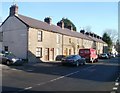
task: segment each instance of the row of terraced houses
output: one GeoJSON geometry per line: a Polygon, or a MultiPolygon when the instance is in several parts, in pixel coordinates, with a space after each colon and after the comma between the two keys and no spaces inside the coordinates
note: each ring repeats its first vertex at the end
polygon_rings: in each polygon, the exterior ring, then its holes
{"type": "Polygon", "coordinates": [[[50,17],[46,17],[44,20],[44,22],[39,20],[18,14],[18,6],[16,5],[12,5],[10,8],[9,16],[6,19],[1,25],[0,28],[0,44],[2,45],[1,48],[6,51],[10,51],[16,55],[18,57],[24,59],[28,59],[28,61],[33,62],[41,60],[44,61],[53,61],[57,55],[67,55],[78,54],[78,50],[81,48],[92,48],[96,49],[98,54],[101,53],[103,53],[104,47],[108,46],[107,45],[102,39],[101,37],[95,34],[87,32],[85,33],[84,31],[78,32],[73,31],[73,27],[71,25],[69,29],[68,28],[64,28],[64,22],[62,21],[58,22],[57,25],[53,25],[52,23],[52,19],[50,17]]]}

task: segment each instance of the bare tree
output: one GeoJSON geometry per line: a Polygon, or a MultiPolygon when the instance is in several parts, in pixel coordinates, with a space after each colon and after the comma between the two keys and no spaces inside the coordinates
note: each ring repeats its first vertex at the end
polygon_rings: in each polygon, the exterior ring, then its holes
{"type": "Polygon", "coordinates": [[[118,34],[117,30],[113,29],[107,29],[103,32],[106,32],[110,37],[113,43],[114,45],[118,39],[118,34]]]}
{"type": "Polygon", "coordinates": [[[86,26],[85,29],[87,32],[92,32],[91,29],[93,27],[89,26],[86,26]]]}

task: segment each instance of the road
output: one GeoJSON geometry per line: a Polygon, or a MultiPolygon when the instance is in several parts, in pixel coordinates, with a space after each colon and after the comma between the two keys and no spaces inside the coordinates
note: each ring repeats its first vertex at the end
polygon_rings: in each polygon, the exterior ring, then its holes
{"type": "Polygon", "coordinates": [[[10,67],[3,65],[5,66],[1,66],[2,68],[2,89],[3,93],[34,93],[39,92],[44,93],[43,91],[49,92],[52,91],[52,92],[59,91],[72,91],[72,93],[76,91],[79,91],[79,93],[85,93],[83,92],[90,93],[100,93],[98,92],[107,93],[120,93],[119,86],[120,68],[120,64],[119,60],[120,58],[113,58],[111,59],[101,60],[100,59],[98,63],[94,63],[94,64],[89,63],[84,66],[75,67],[71,66],[63,66],[59,63],[52,64],[50,63],[39,63],[21,66],[10,66],[10,67]]]}

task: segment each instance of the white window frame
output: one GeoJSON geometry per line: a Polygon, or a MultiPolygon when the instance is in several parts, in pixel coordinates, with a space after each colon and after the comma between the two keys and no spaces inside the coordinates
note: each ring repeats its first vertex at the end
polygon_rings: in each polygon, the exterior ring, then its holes
{"type": "Polygon", "coordinates": [[[41,58],[42,56],[42,47],[36,47],[36,57],[41,58]]]}
{"type": "Polygon", "coordinates": [[[58,33],[57,36],[56,35],[57,38],[56,40],[58,45],[60,42],[60,35],[58,33]]]}
{"type": "Polygon", "coordinates": [[[38,31],[37,36],[38,42],[42,42],[43,32],[42,31],[38,31]]]}

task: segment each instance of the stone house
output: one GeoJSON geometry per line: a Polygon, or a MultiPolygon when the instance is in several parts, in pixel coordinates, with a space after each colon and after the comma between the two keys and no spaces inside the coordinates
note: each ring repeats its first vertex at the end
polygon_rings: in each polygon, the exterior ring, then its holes
{"type": "Polygon", "coordinates": [[[2,44],[2,49],[6,51],[10,51],[14,53],[17,57],[24,59],[28,59],[29,62],[40,61],[53,61],[57,55],[65,55],[78,54],[78,50],[81,48],[93,48],[94,42],[96,43],[95,47],[101,51],[102,54],[104,43],[101,38],[95,41],[92,39],[95,37],[90,38],[90,37],[79,32],[77,32],[73,31],[72,26],[70,29],[64,28],[64,22],[62,21],[57,23],[57,26],[52,24],[52,20],[50,17],[46,17],[44,20],[44,22],[39,20],[38,20],[28,17],[18,14],[18,6],[16,5],[12,5],[10,8],[9,16],[6,19],[2,24],[0,27],[0,34],[2,37],[1,42],[3,45],[2,44]]]}

